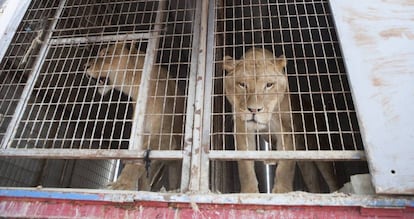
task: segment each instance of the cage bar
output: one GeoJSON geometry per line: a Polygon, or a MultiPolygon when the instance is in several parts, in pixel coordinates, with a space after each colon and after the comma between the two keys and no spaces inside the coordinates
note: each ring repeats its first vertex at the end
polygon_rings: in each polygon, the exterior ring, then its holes
{"type": "Polygon", "coordinates": [[[158,45],[159,40],[159,36],[162,30],[161,24],[163,20],[163,11],[167,2],[163,0],[158,3],[158,12],[155,21],[155,25],[153,30],[147,47],[145,60],[144,65],[142,72],[141,79],[141,83],[139,91],[139,95],[137,101],[137,106],[134,113],[135,118],[134,119],[136,122],[133,123],[132,132],[132,136],[130,144],[130,149],[144,150],[143,140],[144,126],[144,120],[146,112],[147,100],[147,96],[149,83],[148,83],[151,78],[150,74],[152,73],[152,67],[155,62],[155,58],[156,54],[155,52],[158,45]]]}
{"type": "MultiPolygon", "coordinates": [[[[350,94],[345,70],[341,59],[341,55],[327,1],[305,2],[285,2],[281,1],[257,2],[246,4],[238,1],[234,2],[225,2],[223,7],[214,7],[215,38],[224,36],[225,40],[223,45],[216,43],[215,50],[222,50],[224,54],[212,53],[216,56],[215,65],[221,65],[223,55],[231,55],[238,59],[249,48],[253,47],[266,48],[277,53],[283,53],[287,56],[288,62],[287,71],[289,83],[289,94],[292,100],[300,103],[299,106],[292,106],[291,113],[298,116],[301,126],[299,130],[294,133],[303,137],[306,146],[305,150],[327,150],[341,152],[346,151],[362,151],[362,143],[350,94]],[[309,141],[316,141],[317,148],[311,147],[309,141]],[[220,24],[225,30],[220,30],[220,24]]],[[[225,73],[220,68],[216,67],[215,75],[211,80],[212,88],[211,115],[212,129],[211,136],[211,150],[226,150],[233,142],[225,139],[236,133],[226,130],[215,132],[215,126],[222,126],[232,122],[231,118],[235,114],[225,109],[232,108],[225,100],[223,91],[218,92],[213,89],[223,89],[216,86],[222,86],[225,73]],[[222,139],[221,145],[214,145],[217,139],[222,139]],[[214,107],[221,105],[220,112],[214,107]],[[218,117],[222,123],[218,124],[216,120],[218,117]],[[216,101],[220,98],[221,102],[216,101]]],[[[350,159],[354,159],[350,152],[350,159]]]]}
{"type": "MultiPolygon", "coordinates": [[[[39,52],[39,56],[36,61],[33,68],[32,72],[29,77],[26,85],[20,98],[20,100],[16,108],[13,118],[10,122],[10,125],[15,127],[9,128],[3,139],[2,148],[10,147],[10,142],[13,137],[16,133],[17,129],[17,124],[19,124],[22,117],[24,108],[28,101],[30,93],[33,89],[34,83],[40,73],[40,69],[45,55],[48,51],[49,46],[47,43],[43,43],[39,52]]],[[[55,15],[55,19],[49,28],[52,30],[56,27],[57,23],[57,19],[62,12],[66,1],[62,0],[60,3],[55,15]]],[[[48,39],[50,38],[53,32],[51,30],[45,38],[48,39]]]]}
{"type": "MultiPolygon", "coordinates": [[[[153,114],[153,112],[145,112],[146,98],[161,98],[158,96],[144,92],[149,80],[168,81],[176,84],[174,95],[165,97],[176,100],[181,99],[188,110],[192,111],[193,102],[186,100],[189,95],[189,84],[194,83],[196,78],[190,79],[190,68],[196,69],[198,41],[193,39],[193,20],[195,9],[194,5],[183,7],[180,2],[158,1],[90,1],[76,0],[71,2],[45,1],[33,2],[20,26],[4,60],[8,62],[2,68],[1,77],[7,80],[2,81],[1,88],[2,93],[0,106],[7,114],[5,119],[1,115],[2,129],[10,131],[4,125],[14,125],[16,135],[3,137],[3,132],[1,157],[12,157],[16,160],[31,158],[39,159],[42,169],[35,174],[48,170],[43,159],[71,159],[55,166],[64,166],[60,184],[54,186],[69,186],[82,187],[77,179],[70,179],[64,174],[73,172],[73,176],[86,177],[88,170],[83,171],[77,166],[90,166],[91,177],[96,173],[95,166],[101,165],[100,170],[106,181],[114,177],[116,165],[111,159],[137,160],[143,158],[146,145],[137,150],[131,145],[139,145],[135,140],[136,134],[147,135],[149,134],[134,130],[148,124],[137,125],[136,120],[143,122],[143,115],[132,119],[133,111],[130,105],[134,102],[121,92],[113,90],[106,96],[99,95],[97,91],[107,85],[94,85],[94,80],[85,75],[83,64],[98,60],[97,53],[111,45],[122,42],[142,52],[138,55],[129,52],[128,56],[146,56],[146,64],[140,70],[146,73],[140,85],[141,95],[137,101],[141,107],[134,108],[141,115],[153,114]],[[47,50],[40,50],[35,47],[29,49],[31,40],[25,37],[33,32],[35,39],[37,27],[54,26],[40,42],[47,50]],[[36,68],[37,74],[31,74],[23,68],[21,75],[23,83],[18,83],[18,61],[24,58],[26,68],[32,71],[34,58],[40,60],[36,68]],[[148,77],[150,70],[154,66],[163,68],[170,73],[167,78],[148,77]],[[15,103],[9,105],[11,95],[20,103],[20,119],[11,121],[15,103]],[[16,97],[21,86],[27,90],[22,98],[16,97]],[[20,51],[15,52],[18,45],[22,47],[20,51]],[[30,74],[30,81],[24,78],[30,74]],[[105,169],[108,163],[111,169],[105,169]]],[[[179,138],[177,150],[151,151],[151,160],[184,160],[182,175],[187,177],[182,182],[182,190],[188,190],[190,154],[183,153],[184,148],[191,151],[191,143],[184,147],[184,137],[190,142],[192,133],[176,132],[167,134],[170,139],[179,138]]],[[[184,112],[174,110],[168,116],[174,116],[173,123],[183,123],[181,129],[191,130],[193,119],[187,120],[184,112]]],[[[11,163],[9,169],[18,169],[19,162],[11,163]]],[[[85,186],[96,184],[85,179],[85,186]]],[[[106,182],[96,182],[103,187],[106,182]]],[[[179,104],[174,102],[174,107],[179,104]]]]}

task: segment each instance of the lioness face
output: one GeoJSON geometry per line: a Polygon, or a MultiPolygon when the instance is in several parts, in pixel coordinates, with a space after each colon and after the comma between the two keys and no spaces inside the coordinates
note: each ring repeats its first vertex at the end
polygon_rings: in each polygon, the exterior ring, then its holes
{"type": "MultiPolygon", "coordinates": [[[[107,94],[111,89],[115,88],[116,78],[116,74],[122,74],[128,70],[128,58],[129,50],[122,45],[124,44],[117,43],[119,44],[112,45],[99,51],[98,58],[92,59],[84,66],[86,74],[91,78],[93,82],[98,84],[98,90],[101,95],[107,94]]],[[[121,81],[117,83],[122,83],[121,81]]]]}
{"type": "Polygon", "coordinates": [[[269,123],[272,117],[272,113],[278,110],[279,105],[285,96],[287,88],[287,78],[284,72],[284,68],[286,65],[286,61],[284,55],[276,59],[271,52],[262,49],[254,48],[246,52],[245,56],[239,60],[235,60],[231,57],[227,56],[225,58],[223,67],[227,72],[225,79],[225,91],[226,97],[232,105],[235,117],[245,122],[247,130],[262,130],[269,126],[269,123]]]}

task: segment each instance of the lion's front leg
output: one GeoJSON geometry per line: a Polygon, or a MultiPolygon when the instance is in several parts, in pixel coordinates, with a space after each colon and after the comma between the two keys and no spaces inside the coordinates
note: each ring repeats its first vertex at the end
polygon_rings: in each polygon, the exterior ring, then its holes
{"type": "Polygon", "coordinates": [[[111,183],[108,187],[109,189],[122,190],[138,190],[138,183],[139,179],[144,172],[145,170],[144,166],[140,164],[128,164],[130,163],[126,164],[122,170],[122,171],[116,182],[111,183]]]}
{"type": "Polygon", "coordinates": [[[307,188],[309,192],[313,193],[317,193],[321,192],[321,190],[319,182],[319,176],[317,167],[315,163],[310,161],[299,161],[301,162],[297,162],[302,175],[302,177],[307,188]]]}
{"type": "MultiPolygon", "coordinates": [[[[293,191],[293,184],[295,172],[295,168],[296,162],[288,160],[279,161],[275,171],[274,186],[272,192],[275,193],[284,193],[293,191]]],[[[277,151],[288,150],[294,150],[293,139],[293,134],[281,134],[277,136],[277,151]]],[[[281,127],[280,133],[285,133],[289,131],[289,129],[285,130],[281,127]]]]}
{"type": "Polygon", "coordinates": [[[338,182],[335,176],[335,174],[332,162],[315,162],[318,168],[327,184],[329,188],[329,191],[332,192],[337,191],[339,188],[338,182]]]}
{"type": "Polygon", "coordinates": [[[276,170],[274,181],[275,183],[273,188],[272,193],[285,193],[293,191],[293,182],[295,171],[295,161],[288,161],[284,160],[286,161],[279,161],[276,170]]]}
{"type": "MultiPolygon", "coordinates": [[[[241,188],[241,193],[259,193],[258,184],[254,167],[254,161],[238,160],[238,166],[239,176],[241,188]]],[[[254,134],[235,134],[236,146],[236,150],[244,151],[255,150],[256,146],[254,134]]],[[[238,133],[247,132],[244,130],[239,130],[235,132],[238,133]]]]}
{"type": "Polygon", "coordinates": [[[238,166],[240,183],[241,187],[241,193],[259,193],[258,187],[258,183],[254,169],[254,161],[238,161],[238,166]]]}

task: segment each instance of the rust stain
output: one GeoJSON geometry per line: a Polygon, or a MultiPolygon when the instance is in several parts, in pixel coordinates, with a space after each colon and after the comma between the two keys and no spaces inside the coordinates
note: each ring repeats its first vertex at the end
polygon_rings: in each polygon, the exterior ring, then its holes
{"type": "Polygon", "coordinates": [[[384,96],[381,98],[381,103],[384,108],[385,109],[387,110],[385,111],[391,111],[390,106],[390,99],[388,97],[384,96]]]}
{"type": "Polygon", "coordinates": [[[393,28],[380,32],[380,36],[386,39],[395,38],[400,38],[404,37],[410,39],[414,39],[414,34],[410,29],[401,27],[399,28],[393,28]]]}
{"type": "MultiPolygon", "coordinates": [[[[414,73],[410,67],[408,66],[412,66],[411,62],[411,57],[414,57],[414,52],[410,53],[405,53],[398,55],[400,56],[386,57],[378,57],[375,61],[375,66],[373,66],[372,71],[377,73],[377,75],[381,73],[388,74],[396,74],[400,75],[405,74],[412,74],[414,73]]],[[[375,78],[373,78],[373,85],[378,85],[378,81],[374,83],[375,78]]],[[[384,85],[390,85],[385,82],[384,85]]]]}
{"type": "Polygon", "coordinates": [[[350,24],[354,25],[364,23],[360,21],[363,20],[372,21],[385,20],[390,18],[383,15],[384,14],[379,13],[377,9],[373,7],[368,7],[364,10],[359,11],[352,7],[346,7],[345,10],[349,12],[349,16],[346,19],[346,21],[350,24]]]}
{"type": "Polygon", "coordinates": [[[392,103],[391,104],[391,99],[387,96],[383,94],[378,97],[380,98],[379,100],[382,106],[382,108],[384,115],[387,119],[388,122],[391,123],[397,122],[399,120],[399,116],[395,114],[392,103]]]}
{"type": "Polygon", "coordinates": [[[392,4],[398,4],[408,6],[414,6],[414,1],[410,0],[382,0],[382,2],[392,4]]]}
{"type": "Polygon", "coordinates": [[[345,22],[349,24],[352,29],[353,33],[353,36],[355,40],[358,45],[369,45],[374,44],[373,37],[372,37],[368,34],[367,33],[364,26],[361,26],[361,17],[365,20],[373,20],[379,19],[381,18],[376,17],[375,13],[367,14],[369,13],[363,13],[356,10],[354,8],[349,7],[344,9],[349,12],[345,18],[344,17],[345,22]]]}
{"type": "Polygon", "coordinates": [[[372,79],[372,83],[375,87],[379,87],[388,86],[388,84],[381,78],[374,76],[372,79]]]}
{"type": "Polygon", "coordinates": [[[399,122],[400,118],[400,116],[399,115],[395,115],[388,120],[390,123],[395,123],[399,122]]]}
{"type": "Polygon", "coordinates": [[[354,32],[354,37],[358,45],[371,45],[375,43],[372,37],[366,34],[361,30],[356,30],[355,34],[354,32]]]}
{"type": "Polygon", "coordinates": [[[205,154],[209,154],[210,149],[210,145],[208,144],[203,144],[202,146],[202,150],[205,154]]]}

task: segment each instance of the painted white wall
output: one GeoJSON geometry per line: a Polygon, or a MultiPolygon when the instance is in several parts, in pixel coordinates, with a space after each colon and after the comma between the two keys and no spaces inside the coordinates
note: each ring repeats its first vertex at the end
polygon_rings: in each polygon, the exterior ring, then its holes
{"type": "Polygon", "coordinates": [[[346,66],[366,152],[374,185],[377,193],[398,194],[414,194],[414,1],[410,0],[331,0],[332,13],[336,24],[346,66]]]}

